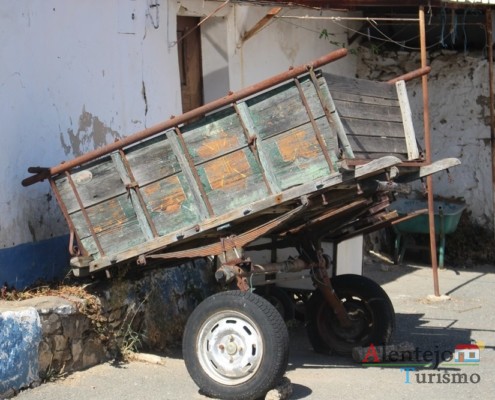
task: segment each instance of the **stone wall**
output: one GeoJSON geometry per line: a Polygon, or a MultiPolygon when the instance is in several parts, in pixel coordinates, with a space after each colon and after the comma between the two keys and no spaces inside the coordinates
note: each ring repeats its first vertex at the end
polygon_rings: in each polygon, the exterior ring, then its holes
{"type": "Polygon", "coordinates": [[[131,271],[115,278],[92,282],[84,291],[78,286],[79,297],[69,287],[61,288],[59,296],[37,296],[23,301],[0,301],[0,398],[10,397],[20,389],[53,379],[70,372],[85,369],[111,359],[120,360],[129,352],[143,348],[158,351],[180,344],[185,323],[189,315],[198,303],[216,290],[211,264],[205,260],[200,259],[173,267],[165,267],[159,264],[147,272],[131,271]]]}
{"type": "MultiPolygon", "coordinates": [[[[429,105],[433,160],[450,157],[459,158],[463,164],[452,169],[449,174],[439,173],[434,175],[434,192],[436,196],[461,198],[466,202],[472,219],[476,224],[493,228],[493,191],[491,167],[491,144],[490,140],[488,62],[482,53],[461,53],[453,51],[442,50],[428,53],[428,63],[432,69],[428,79],[429,105]]],[[[393,51],[384,51],[377,54],[363,45],[357,52],[359,58],[357,74],[361,78],[385,81],[420,67],[420,56],[418,52],[393,51]]],[[[413,119],[417,137],[423,144],[423,107],[421,78],[407,83],[413,119]]],[[[418,185],[415,190],[420,194],[421,189],[418,185]]]]}

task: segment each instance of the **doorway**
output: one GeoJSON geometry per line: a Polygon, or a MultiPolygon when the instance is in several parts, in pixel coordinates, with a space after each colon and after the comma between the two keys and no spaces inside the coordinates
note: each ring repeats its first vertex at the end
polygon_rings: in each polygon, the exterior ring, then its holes
{"type": "Polygon", "coordinates": [[[202,105],[204,97],[203,92],[201,45],[201,39],[200,28],[196,28],[201,18],[193,17],[177,16],[177,39],[181,88],[182,104],[182,112],[184,113],[202,105]]]}

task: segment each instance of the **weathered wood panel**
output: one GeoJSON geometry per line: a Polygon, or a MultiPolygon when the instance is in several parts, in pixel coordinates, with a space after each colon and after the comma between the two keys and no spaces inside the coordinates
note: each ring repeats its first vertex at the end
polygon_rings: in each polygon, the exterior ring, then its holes
{"type": "MultiPolygon", "coordinates": [[[[145,242],[145,237],[140,227],[131,201],[126,194],[117,197],[86,209],[90,221],[93,227],[95,233],[103,249],[106,254],[114,254],[141,243],[145,242]]],[[[72,220],[77,229],[79,236],[83,242],[87,251],[91,254],[97,254],[98,250],[81,211],[77,211],[71,215],[72,220]]]]}
{"type": "Polygon", "coordinates": [[[378,158],[385,154],[396,155],[401,155],[400,158],[406,161],[407,157],[407,153],[405,150],[405,144],[403,139],[397,138],[379,138],[368,136],[349,136],[349,140],[353,149],[356,158],[378,158]]]}
{"type": "Polygon", "coordinates": [[[209,116],[197,123],[187,126],[182,129],[183,137],[187,147],[184,151],[188,151],[195,165],[203,163],[227,153],[234,151],[246,146],[247,142],[239,119],[234,109],[230,108],[213,114],[209,116]]]}
{"type": "Polygon", "coordinates": [[[262,173],[254,156],[247,147],[207,162],[198,166],[198,172],[215,214],[218,215],[230,211],[266,197],[269,193],[267,188],[263,181],[262,173]]]}
{"type": "Polygon", "coordinates": [[[334,100],[338,112],[341,118],[357,118],[371,120],[385,121],[398,122],[402,123],[402,116],[400,107],[394,107],[375,104],[363,104],[347,101],[342,101],[334,100]]]}
{"type": "Polygon", "coordinates": [[[326,73],[322,73],[328,85],[329,89],[332,94],[335,92],[341,92],[349,94],[354,94],[364,96],[379,97],[389,99],[397,99],[397,94],[394,86],[384,82],[371,81],[362,79],[344,77],[326,73]]]}
{"type": "MultiPolygon", "coordinates": [[[[263,142],[271,156],[270,160],[279,185],[283,190],[292,186],[300,184],[329,175],[330,171],[311,124],[307,123],[282,134],[267,139],[263,142]]],[[[325,118],[321,118],[316,121],[317,125],[321,131],[326,133],[324,137],[327,147],[333,150],[337,144],[335,137],[329,137],[329,125],[325,118]],[[327,140],[333,141],[327,144],[327,140]]]]}
{"type": "MultiPolygon", "coordinates": [[[[309,121],[309,117],[302,101],[298,90],[294,83],[288,83],[246,102],[249,108],[252,120],[257,127],[259,135],[263,139],[280,133],[285,131],[289,128],[303,125],[309,121]]],[[[313,85],[309,78],[301,79],[301,85],[305,94],[311,110],[315,119],[321,117],[324,113],[313,85]]]]}
{"type": "Polygon", "coordinates": [[[196,225],[200,220],[200,216],[199,209],[184,174],[177,174],[143,187],[142,186],[141,191],[149,212],[159,234],[163,235],[182,228],[186,226],[196,225]]]}
{"type": "Polygon", "coordinates": [[[332,91],[332,96],[335,101],[344,101],[362,104],[378,105],[382,106],[393,107],[399,107],[399,101],[396,99],[383,98],[375,96],[367,96],[360,94],[355,94],[344,92],[332,91]]]}
{"type": "Polygon", "coordinates": [[[180,164],[172,151],[171,146],[167,143],[165,135],[160,136],[143,142],[136,146],[126,149],[125,153],[135,179],[137,183],[141,186],[174,174],[181,171],[180,164]]]}
{"type": "MultiPolygon", "coordinates": [[[[119,174],[110,157],[109,156],[82,169],[74,170],[72,174],[72,178],[84,206],[89,207],[93,205],[125,193],[126,191],[119,174]]],[[[64,176],[55,179],[56,186],[60,192],[61,197],[68,210],[69,213],[80,209],[79,205],[67,178],[64,176]]]]}
{"type": "Polygon", "coordinates": [[[398,122],[365,120],[353,118],[342,118],[341,120],[347,135],[356,135],[378,137],[387,137],[404,138],[404,129],[402,123],[398,122]]]}

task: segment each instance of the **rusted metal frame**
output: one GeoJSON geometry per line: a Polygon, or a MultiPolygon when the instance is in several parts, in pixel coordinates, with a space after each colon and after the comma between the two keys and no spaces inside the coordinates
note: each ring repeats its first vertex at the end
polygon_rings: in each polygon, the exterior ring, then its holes
{"type": "Polygon", "coordinates": [[[81,212],[82,213],[91,235],[94,241],[101,256],[106,255],[97,236],[86,209],[83,203],[75,185],[72,179],[71,175],[69,171],[65,171],[65,174],[72,189],[75,196],[81,212]]]}
{"type": "Polygon", "coordinates": [[[320,223],[330,218],[345,212],[352,210],[365,204],[369,201],[365,199],[360,199],[362,200],[357,200],[343,206],[335,208],[299,226],[292,228],[287,231],[280,234],[280,236],[283,236],[291,234],[296,234],[316,223],[320,223]]]}
{"type": "MultiPolygon", "coordinates": [[[[50,178],[49,181],[52,191],[53,192],[57,202],[68,225],[71,237],[75,236],[79,249],[79,250],[83,256],[88,256],[88,252],[84,247],[78,235],[69,213],[66,206],[61,197],[58,189],[53,179],[50,178]]],[[[71,243],[69,245],[69,252],[71,256],[76,256],[80,254],[75,253],[71,243]]]]}
{"type": "Polygon", "coordinates": [[[257,136],[250,134],[249,129],[246,125],[244,119],[243,119],[237,103],[234,103],[233,106],[241,125],[242,129],[247,141],[249,148],[253,154],[256,160],[261,172],[263,180],[270,194],[275,193],[266,175],[264,166],[261,161],[259,153],[257,147],[257,136]]]}
{"type": "MultiPolygon", "coordinates": [[[[51,176],[70,170],[75,167],[98,158],[162,132],[175,127],[202,116],[215,110],[233,103],[267,89],[273,87],[307,72],[310,68],[318,68],[331,62],[339,59],[347,55],[347,49],[339,49],[306,64],[295,67],[287,71],[245,88],[180,115],[158,124],[123,138],[119,140],[53,167],[45,169],[41,172],[27,178],[22,181],[23,186],[28,186],[51,176]]],[[[30,167],[35,169],[40,167],[30,167]]]]}
{"type": "Polygon", "coordinates": [[[241,249],[247,244],[268,233],[272,230],[289,220],[306,208],[308,201],[306,198],[302,198],[302,204],[294,209],[266,223],[239,235],[223,238],[219,242],[193,249],[157,254],[153,254],[145,255],[146,258],[155,259],[192,258],[218,255],[233,249],[241,249]]]}
{"type": "Polygon", "coordinates": [[[313,281],[321,292],[325,299],[325,300],[334,312],[342,327],[350,327],[352,324],[346,309],[333,288],[327,271],[327,267],[325,259],[320,251],[317,252],[318,261],[317,265],[313,269],[313,281]]]}
{"type": "MultiPolygon", "coordinates": [[[[428,211],[429,220],[430,244],[431,260],[433,277],[434,291],[434,296],[440,296],[438,273],[437,251],[435,229],[434,210],[433,187],[433,180],[431,174],[426,177],[427,183],[428,211]]],[[[427,75],[423,75],[422,78],[423,105],[424,135],[426,155],[426,159],[429,165],[432,161],[431,140],[430,133],[429,105],[428,82],[427,75]]],[[[421,66],[425,67],[427,63],[426,44],[425,17],[424,6],[419,7],[420,28],[421,66]]]]}
{"type": "Polygon", "coordinates": [[[192,158],[189,152],[181,131],[178,127],[175,127],[174,130],[178,139],[179,143],[183,150],[183,153],[187,161],[188,165],[198,189],[200,193],[207,210],[209,216],[214,216],[214,211],[208,197],[204,187],[202,183],[196,167],[192,158]]]}
{"type": "Polygon", "coordinates": [[[324,111],[326,117],[329,124],[335,124],[337,131],[337,135],[339,140],[343,147],[344,154],[348,157],[354,157],[353,151],[346,134],[345,129],[339,117],[334,103],[331,94],[329,90],[328,95],[328,104],[324,97],[317,78],[315,73],[312,68],[309,72],[310,77],[314,86],[320,102],[324,111]],[[329,110],[332,109],[333,111],[329,110]]]}
{"type": "Polygon", "coordinates": [[[133,174],[132,169],[125,153],[121,148],[118,153],[126,171],[127,175],[131,182],[126,186],[127,191],[133,190],[137,197],[142,212],[145,217],[148,227],[155,238],[159,236],[158,232],[150,214],[147,207],[141,192],[140,187],[135,178],[133,174]]]}
{"type": "Polygon", "coordinates": [[[394,78],[387,81],[387,83],[392,84],[394,84],[402,80],[406,82],[428,74],[431,72],[431,67],[427,66],[420,68],[394,78]]]}
{"type": "Polygon", "coordinates": [[[294,81],[298,90],[301,100],[305,108],[315,134],[318,143],[323,153],[325,159],[332,173],[336,172],[335,167],[329,153],[319,128],[315,120],[312,112],[308,103],[302,87],[298,78],[295,78],[294,81]]]}

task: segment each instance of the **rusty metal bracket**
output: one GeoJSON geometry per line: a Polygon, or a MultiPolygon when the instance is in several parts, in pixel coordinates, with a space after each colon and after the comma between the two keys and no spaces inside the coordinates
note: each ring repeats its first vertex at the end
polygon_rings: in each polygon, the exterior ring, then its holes
{"type": "Polygon", "coordinates": [[[327,272],[327,264],[320,249],[317,253],[318,263],[314,265],[312,277],[315,285],[320,290],[328,304],[334,312],[342,327],[351,327],[352,323],[343,304],[335,292],[331,284],[331,281],[327,272]]]}

